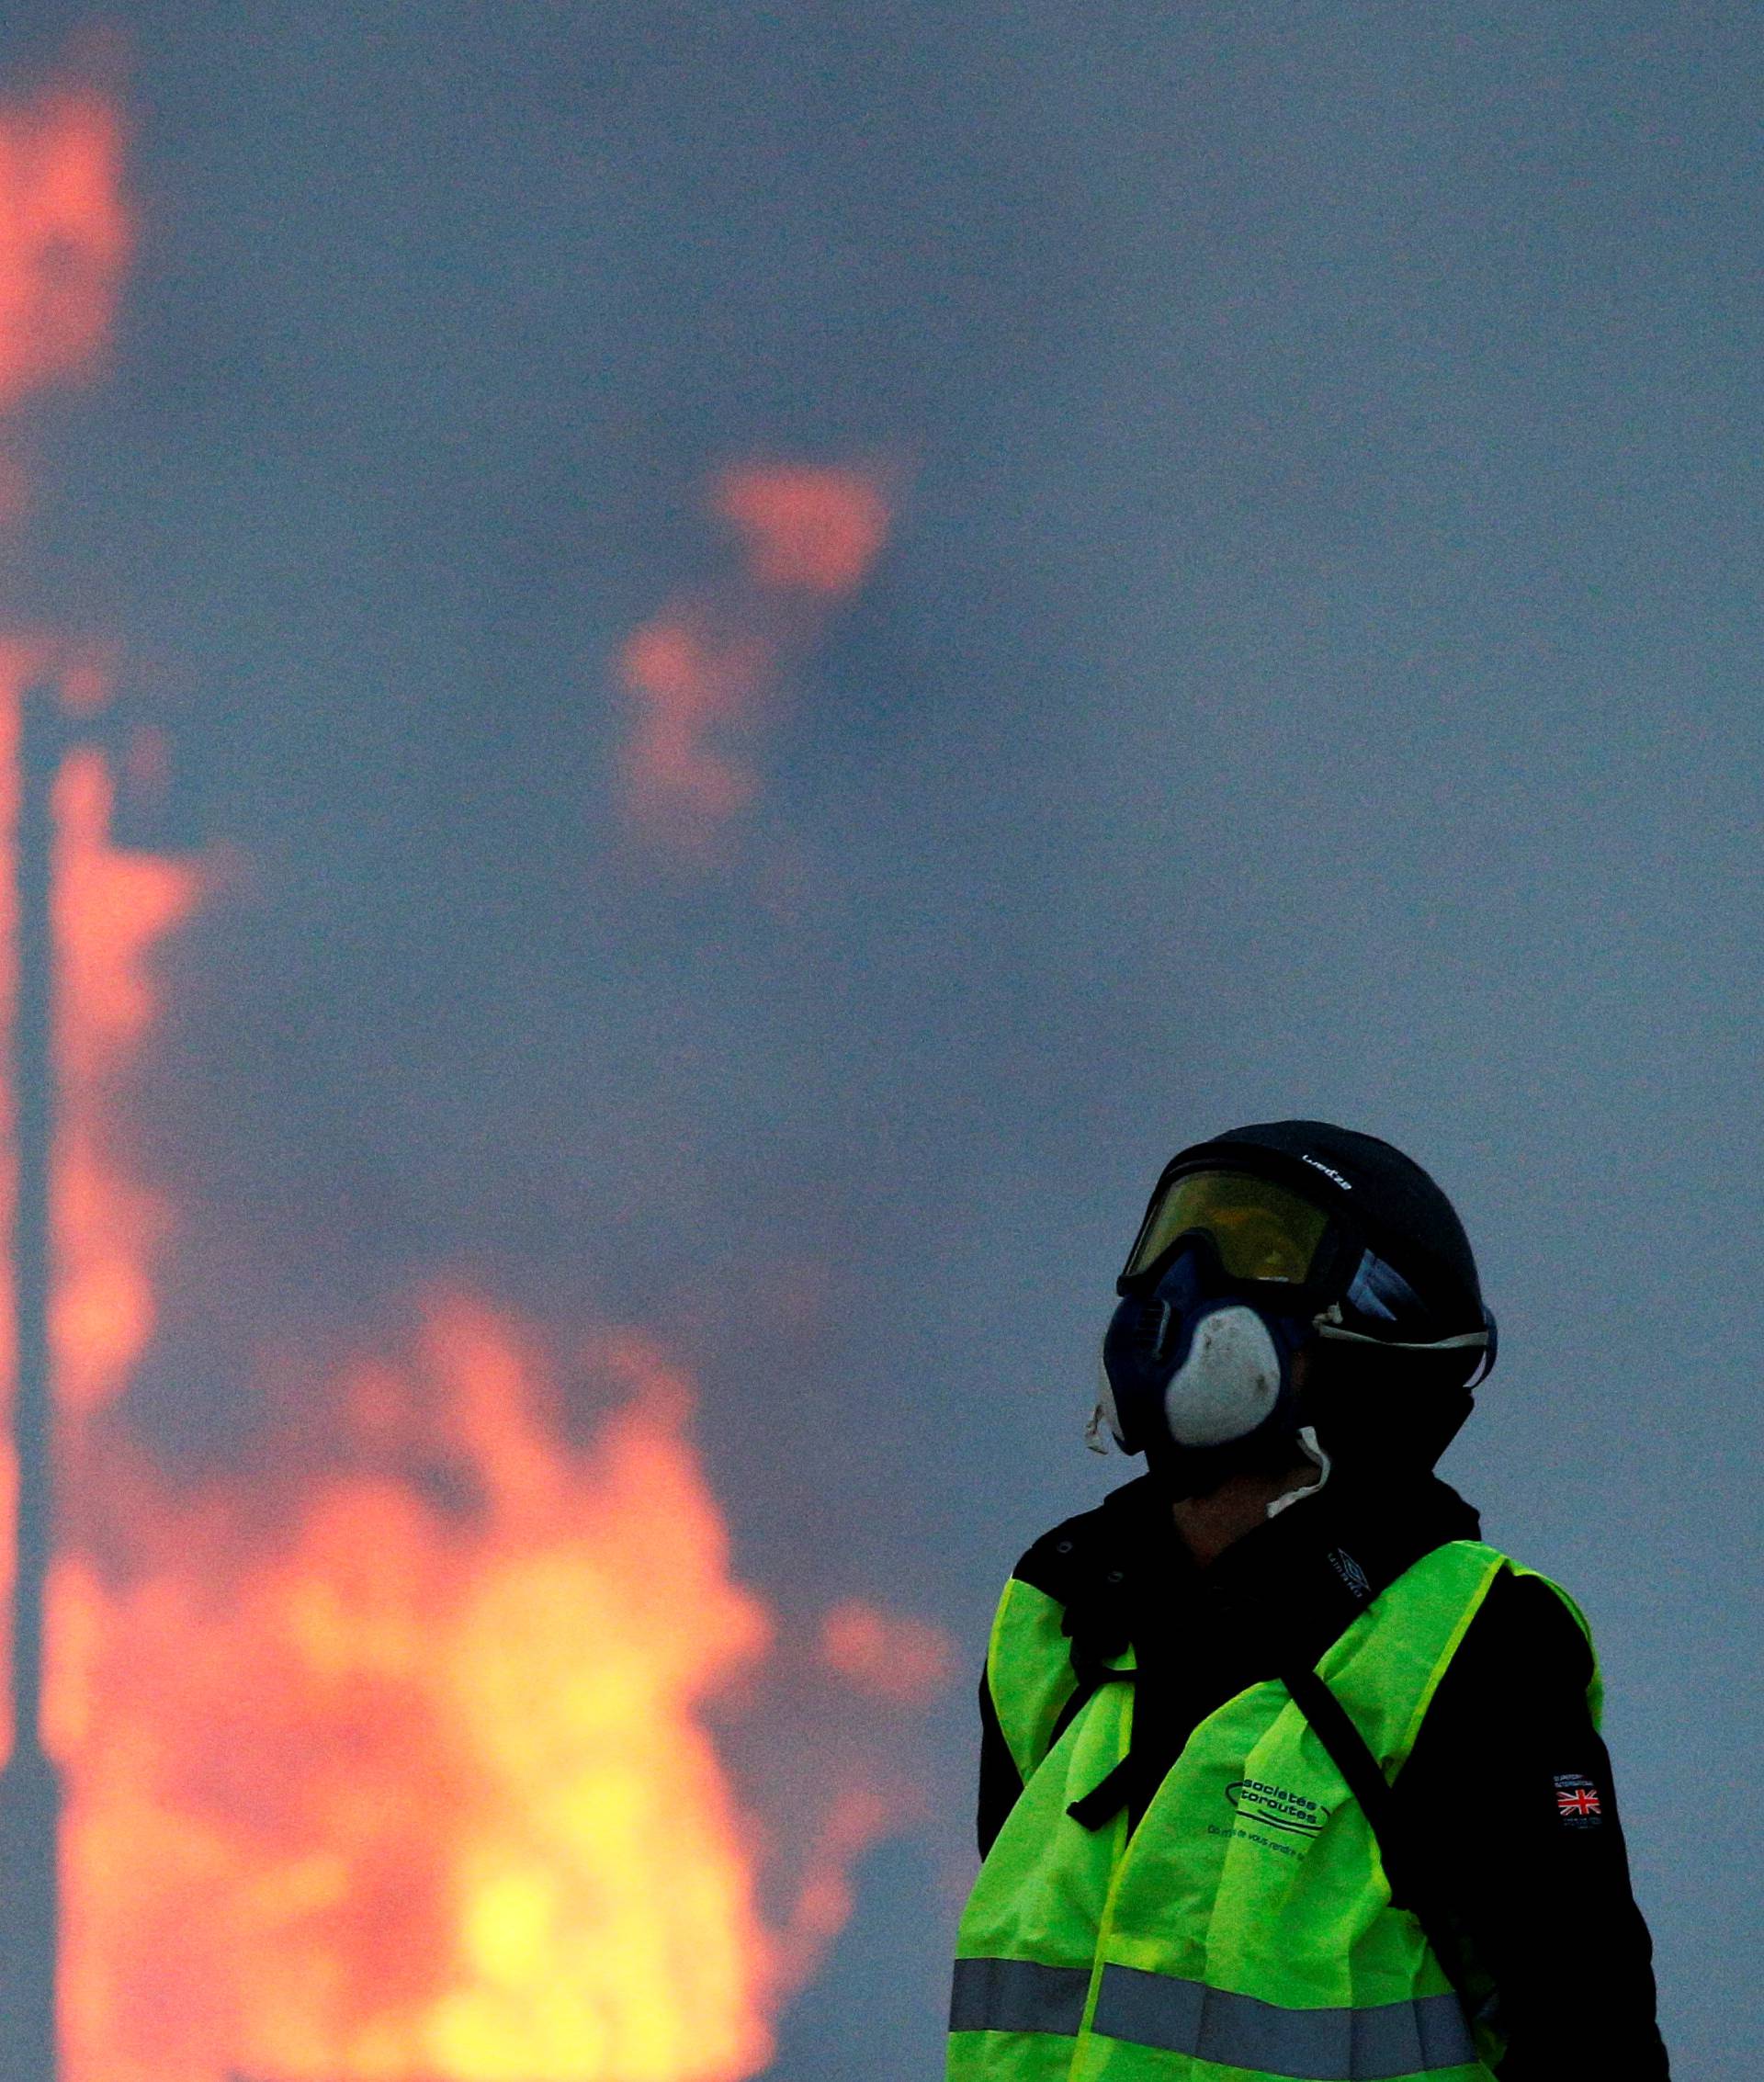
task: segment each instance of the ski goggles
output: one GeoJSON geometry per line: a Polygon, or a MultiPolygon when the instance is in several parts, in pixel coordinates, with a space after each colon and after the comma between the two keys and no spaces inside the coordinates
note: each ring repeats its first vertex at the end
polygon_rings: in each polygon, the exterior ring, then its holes
{"type": "Polygon", "coordinates": [[[1433,1335],[1436,1313],[1396,1267],[1364,1243],[1351,1228],[1299,1194],[1267,1178],[1239,1171],[1197,1169],[1160,1180],[1116,1287],[1124,1295],[1159,1265],[1180,1239],[1197,1235],[1209,1240],[1224,1274],[1234,1282],[1283,1285],[1307,1305],[1328,1303],[1315,1319],[1318,1334],[1327,1339],[1416,1352],[1477,1351],[1483,1355],[1470,1386],[1486,1376],[1495,1358],[1497,1332],[1493,1314],[1484,1307],[1480,1327],[1443,1337],[1433,1335]]]}
{"type": "Polygon", "coordinates": [[[1230,1280],[1309,1285],[1325,1266],[1332,1225],[1329,1215],[1299,1194],[1270,1181],[1238,1171],[1190,1171],[1159,1182],[1120,1279],[1122,1290],[1158,1263],[1180,1238],[1203,1235],[1212,1243],[1223,1272],[1230,1280]]]}

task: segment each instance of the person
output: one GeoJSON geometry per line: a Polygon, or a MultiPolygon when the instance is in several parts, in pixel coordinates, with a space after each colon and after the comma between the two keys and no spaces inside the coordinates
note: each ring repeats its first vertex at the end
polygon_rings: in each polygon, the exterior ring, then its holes
{"type": "Polygon", "coordinates": [[[1462,1223],[1432,1178],[1387,1142],[1324,1122],[1287,1121],[1245,1126],[1185,1149],[1163,1171],[1117,1286],[1091,1436],[1146,1457],[1147,1472],[1031,1545],[1008,1581],[993,1626],[981,1689],[980,1872],[959,1924],[950,2018],[949,2082],[1160,2082],[1205,2077],[1648,2082],[1666,2077],[1647,1930],[1634,1901],[1600,1714],[1600,1675],[1585,1619],[1564,1590],[1481,1541],[1478,1514],[1432,1472],[1495,1360],[1496,1331],[1462,1223]]]}

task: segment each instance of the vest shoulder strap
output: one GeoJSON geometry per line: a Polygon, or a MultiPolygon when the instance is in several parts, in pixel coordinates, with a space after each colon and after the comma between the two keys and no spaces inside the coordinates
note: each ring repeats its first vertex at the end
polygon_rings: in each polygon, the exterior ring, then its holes
{"type": "Polygon", "coordinates": [[[1395,1906],[1418,1907],[1415,1862],[1404,1831],[1400,1827],[1395,1794],[1374,1755],[1343,1704],[1314,1669],[1302,1667],[1290,1669],[1282,1680],[1347,1784],[1377,1840],[1395,1906]]]}

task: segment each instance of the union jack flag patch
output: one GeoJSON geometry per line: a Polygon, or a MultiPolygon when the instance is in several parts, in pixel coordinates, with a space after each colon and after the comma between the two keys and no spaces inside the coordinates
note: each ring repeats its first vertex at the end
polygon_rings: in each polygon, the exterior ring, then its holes
{"type": "Polygon", "coordinates": [[[1575,1828],[1600,1825],[1603,1818],[1601,1796],[1594,1782],[1580,1774],[1556,1774],[1554,1782],[1558,1816],[1565,1825],[1575,1828]]]}

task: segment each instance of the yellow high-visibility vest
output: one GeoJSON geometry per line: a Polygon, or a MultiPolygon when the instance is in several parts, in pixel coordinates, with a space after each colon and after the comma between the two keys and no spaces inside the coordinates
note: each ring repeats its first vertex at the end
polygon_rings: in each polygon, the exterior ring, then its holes
{"type": "MultiPolygon", "coordinates": [[[[1198,1724],[1130,1836],[1125,1813],[1093,1832],[1066,1812],[1125,1757],[1132,1729],[1132,1681],[1102,1681],[1054,1741],[1050,1737],[1076,1687],[1060,1601],[1014,1578],[1001,1599],[989,1649],[988,1682],[1024,1789],[987,1856],[960,1922],[951,2013],[948,2082],[1487,2082],[1501,2044],[1487,2026],[1473,2024],[1414,1912],[1394,1907],[1377,1838],[1317,1735],[1278,1680],[1251,1685],[1198,1724]]],[[[1480,1542],[1456,1541],[1424,1555],[1367,1605],[1315,1666],[1391,1781],[1408,1758],[1439,1682],[1496,1577],[1518,1565],[1480,1542]]],[[[1130,1648],[1109,1666],[1123,1676],[1133,1668],[1130,1648]]],[[[1600,1694],[1596,1665],[1589,1702],[1597,1723],[1600,1694]]]]}

